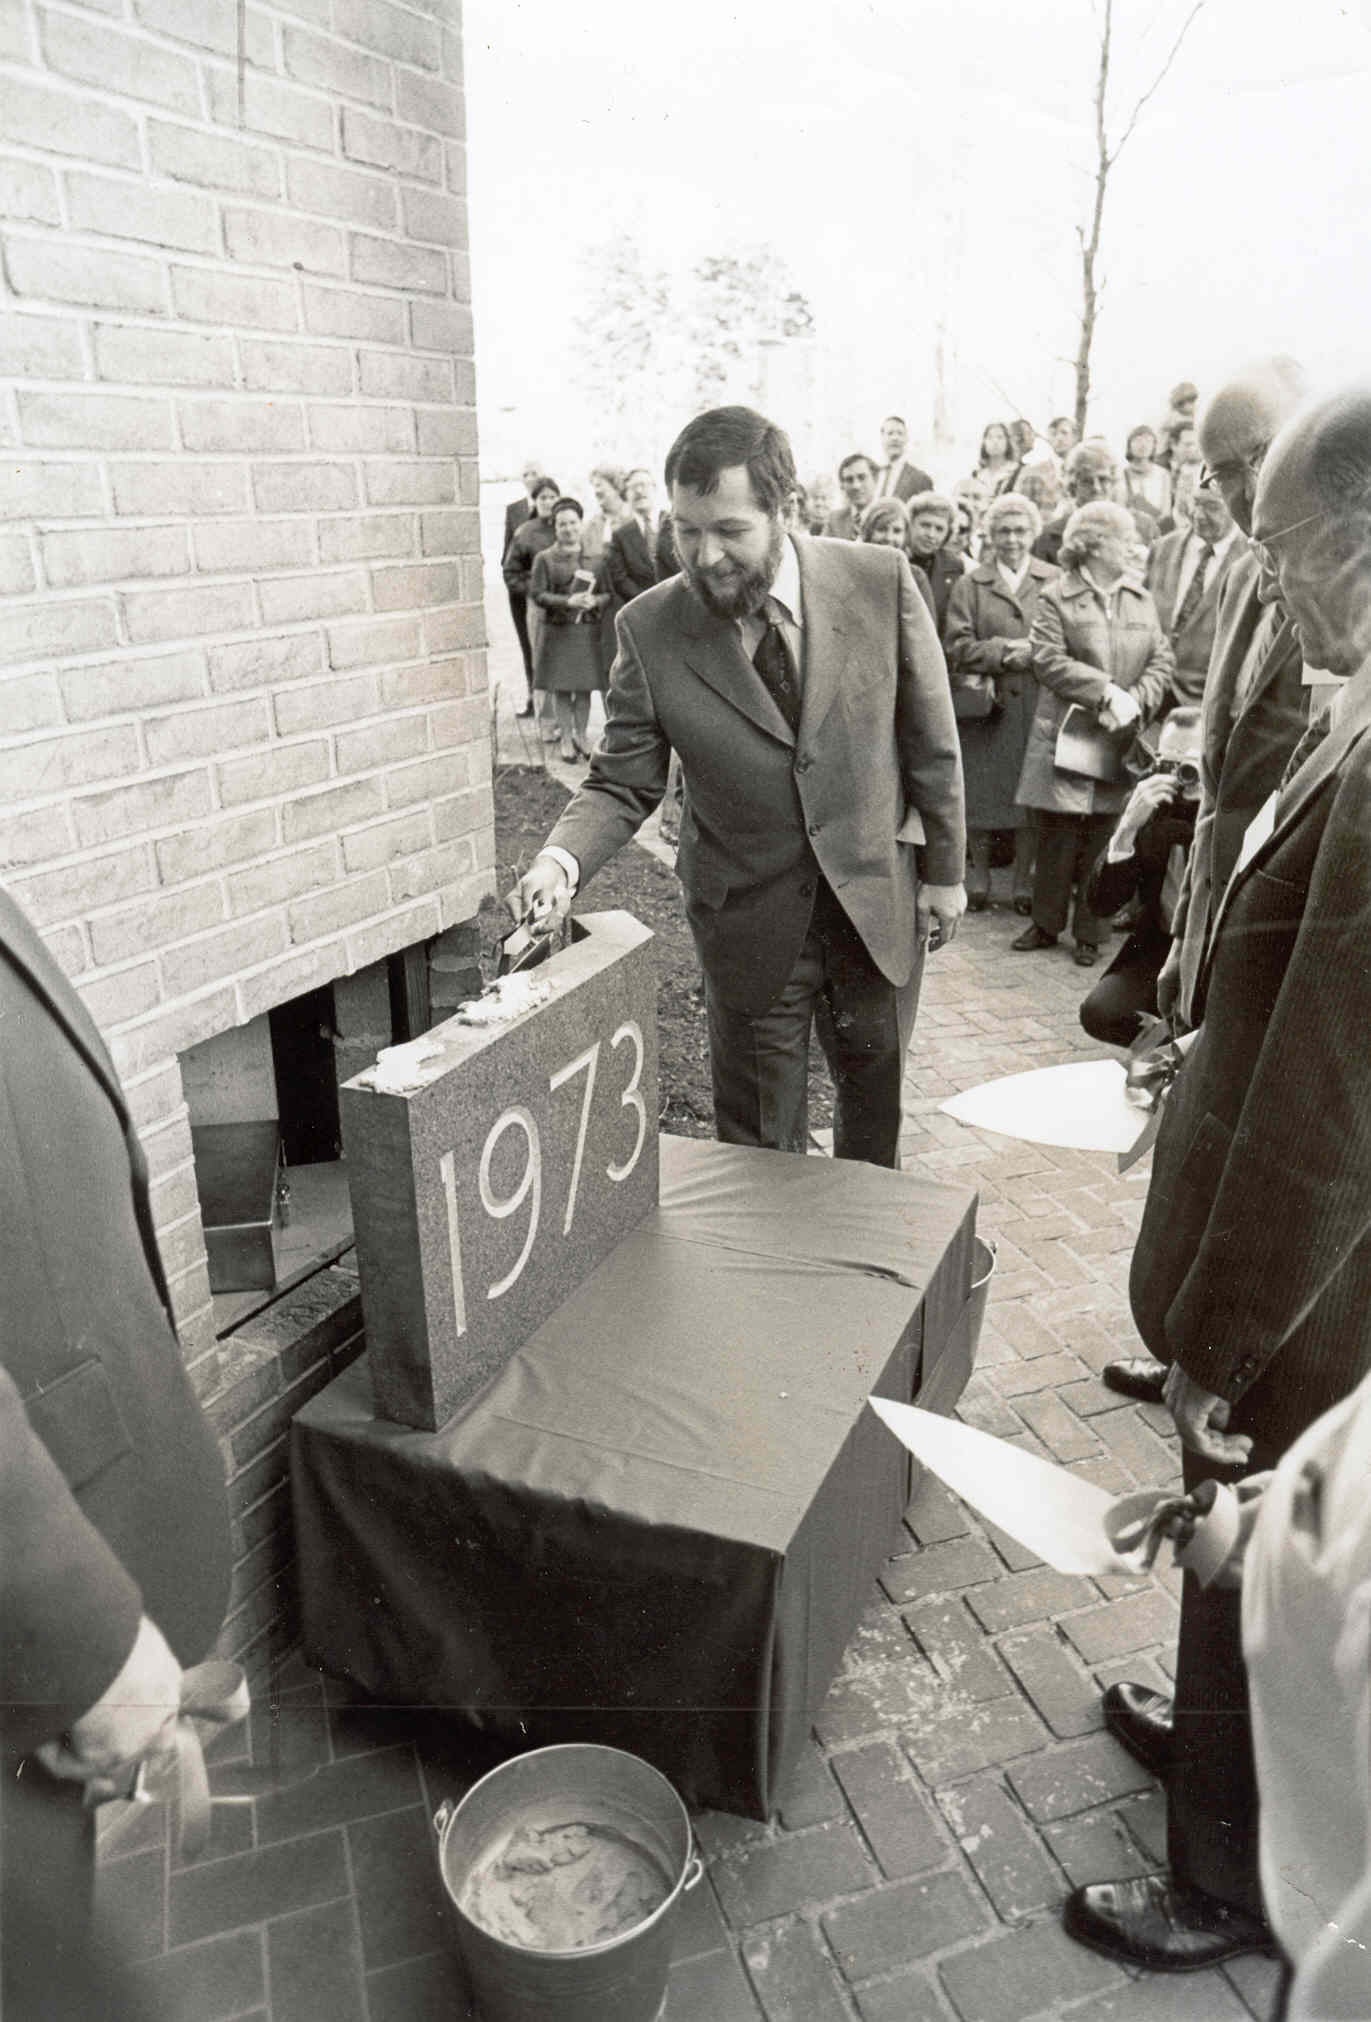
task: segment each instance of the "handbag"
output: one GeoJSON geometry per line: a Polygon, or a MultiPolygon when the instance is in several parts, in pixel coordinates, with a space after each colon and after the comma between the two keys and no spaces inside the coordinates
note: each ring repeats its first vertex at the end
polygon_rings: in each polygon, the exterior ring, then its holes
{"type": "Polygon", "coordinates": [[[1113,732],[1103,727],[1091,710],[1074,703],[1069,706],[1057,733],[1054,755],[1056,769],[1107,784],[1120,784],[1128,775],[1128,758],[1137,735],[1134,724],[1113,732]]]}
{"type": "Polygon", "coordinates": [[[955,716],[958,720],[983,720],[1000,713],[1002,707],[998,695],[994,676],[986,673],[972,673],[961,678],[951,689],[955,716]]]}

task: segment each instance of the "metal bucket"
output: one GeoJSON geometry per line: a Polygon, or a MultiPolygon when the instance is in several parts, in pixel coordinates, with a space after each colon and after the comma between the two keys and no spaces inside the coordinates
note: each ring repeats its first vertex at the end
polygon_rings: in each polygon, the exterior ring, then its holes
{"type": "Polygon", "coordinates": [[[457,1804],[445,1803],[435,1816],[441,1874],[481,2022],[657,2022],[664,2012],[674,1924],[683,1895],[698,1884],[702,1871],[684,1805],[669,1781],[646,1762],[626,1752],[600,1745],[570,1744],[530,1751],[492,1770],[457,1804]],[[606,1825],[650,1852],[672,1884],[668,1896],[651,1916],[612,1939],[572,1951],[539,1950],[507,1942],[478,1925],[462,1908],[461,1897],[473,1869],[518,1827],[548,1828],[571,1820],[606,1825]]]}
{"type": "Polygon", "coordinates": [[[967,1313],[970,1325],[970,1336],[973,1361],[987,1307],[991,1284],[997,1265],[997,1250],[994,1242],[977,1235],[974,1239],[973,1276],[968,1295],[967,1313]]]}

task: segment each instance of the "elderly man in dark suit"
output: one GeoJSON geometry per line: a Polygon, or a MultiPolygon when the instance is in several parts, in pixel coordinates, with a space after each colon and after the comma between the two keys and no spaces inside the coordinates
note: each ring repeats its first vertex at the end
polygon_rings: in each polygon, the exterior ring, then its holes
{"type": "MultiPolygon", "coordinates": [[[[1164,1396],[1185,1447],[1186,1485],[1272,1467],[1296,1437],[1371,1371],[1371,754],[1371,390],[1358,388],[1299,413],[1268,450],[1257,485],[1252,529],[1260,561],[1275,576],[1307,661],[1348,682],[1325,717],[1300,742],[1278,787],[1250,825],[1221,902],[1196,985],[1193,1013],[1202,1023],[1166,1106],[1129,1286],[1134,1316],[1148,1348],[1169,1366],[1164,1396]]],[[[1166,1970],[1195,1970],[1266,1943],[1257,1865],[1257,1801],[1236,1594],[1201,1589],[1185,1576],[1168,1777],[1169,1874],[1078,1889],[1067,1904],[1067,1928],[1081,1940],[1127,1963],[1166,1970]]]]}
{"type": "Polygon", "coordinates": [[[897,1166],[902,1070],[931,922],[934,946],[953,937],[963,908],[964,814],[958,742],[945,662],[905,556],[893,547],[839,545],[787,533],[781,518],[795,470],[785,434],[753,410],[731,406],[696,417],[676,440],[665,465],[682,572],[620,615],[605,734],[587,777],[519,888],[525,917],[554,917],[661,801],[672,749],[679,753],[687,787],[678,866],[706,984],[717,1129],[722,1140],[800,1152],[807,1148],[806,1073],[810,1030],[817,1009],[837,1088],[836,1155],[897,1166]]]}
{"type": "Polygon", "coordinates": [[[123,2014],[111,1961],[109,1985],[89,1985],[101,1964],[88,1940],[92,1870],[91,1818],[82,1793],[126,1788],[136,1764],[167,1749],[184,1666],[204,1657],[221,1624],[229,1583],[228,1525],[219,1453],[185,1376],[152,1227],[146,1169],[112,1064],[84,1007],[18,909],[0,892],[0,1339],[0,2007],[17,2022],[123,2014]]]}
{"type": "Polygon", "coordinates": [[[1162,536],[1149,554],[1145,577],[1176,658],[1172,687],[1180,703],[1200,703],[1204,691],[1214,642],[1219,602],[1230,569],[1247,547],[1220,492],[1210,484],[1197,491],[1193,504],[1191,525],[1162,536]]]}

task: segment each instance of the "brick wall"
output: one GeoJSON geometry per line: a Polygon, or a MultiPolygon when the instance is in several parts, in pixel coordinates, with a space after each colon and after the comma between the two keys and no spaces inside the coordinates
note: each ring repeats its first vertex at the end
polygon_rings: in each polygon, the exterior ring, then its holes
{"type": "Polygon", "coordinates": [[[465,189],[459,0],[247,0],[240,53],[237,0],[0,0],[0,876],[36,920],[110,1039],[152,1164],[160,1236],[192,1369],[207,1395],[240,1378],[215,1349],[186,1111],[175,1057],[186,1047],[470,916],[493,864],[465,189]]]}

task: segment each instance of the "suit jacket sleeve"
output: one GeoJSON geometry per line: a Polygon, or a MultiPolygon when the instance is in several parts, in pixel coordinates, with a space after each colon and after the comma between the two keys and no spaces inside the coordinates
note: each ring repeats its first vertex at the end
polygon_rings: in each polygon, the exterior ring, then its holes
{"type": "Polygon", "coordinates": [[[1183,1367],[1206,1390],[1233,1402],[1255,1381],[1371,1228],[1371,1063],[1365,1039],[1371,1024],[1371,748],[1364,741],[1344,768],[1318,851],[1295,945],[1271,1014],[1200,1243],[1165,1321],[1183,1367]],[[1273,1230],[1280,1251],[1273,1268],[1273,1230]]]}
{"type": "Polygon", "coordinates": [[[22,1754],[65,1731],[98,1700],[119,1671],[133,1645],[142,1609],[140,1591],[99,1531],[87,1519],[46,1447],[33,1429],[12,1378],[0,1368],[0,1702],[6,1747],[22,1754]]]}
{"type": "Polygon", "coordinates": [[[580,866],[582,887],[636,832],[662,800],[666,787],[671,748],[657,717],[647,679],[625,612],[616,618],[617,649],[606,696],[606,728],[585,779],[546,841],[573,854],[580,866]]]}
{"type": "Polygon", "coordinates": [[[933,620],[917,593],[909,563],[900,555],[898,578],[898,614],[899,632],[896,733],[905,802],[918,810],[926,830],[921,860],[924,879],[935,885],[958,885],[964,877],[966,842],[964,793],[960,747],[946,666],[933,620]]]}
{"type": "Polygon", "coordinates": [[[519,537],[523,529],[517,529],[507,551],[503,567],[503,573],[507,586],[518,594],[528,595],[531,575],[531,559],[526,547],[519,537]]]}

